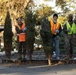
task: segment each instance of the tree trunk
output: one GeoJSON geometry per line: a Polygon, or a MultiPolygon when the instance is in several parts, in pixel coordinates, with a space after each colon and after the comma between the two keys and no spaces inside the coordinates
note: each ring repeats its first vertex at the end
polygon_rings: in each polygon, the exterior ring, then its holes
{"type": "Polygon", "coordinates": [[[51,56],[49,53],[47,57],[48,61],[48,65],[51,65],[51,58],[50,60],[51,56]]]}

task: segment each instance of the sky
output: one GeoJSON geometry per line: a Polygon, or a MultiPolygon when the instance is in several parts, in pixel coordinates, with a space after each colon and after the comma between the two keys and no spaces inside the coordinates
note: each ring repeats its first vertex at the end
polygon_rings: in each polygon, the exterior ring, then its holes
{"type": "Polygon", "coordinates": [[[32,0],[38,5],[43,4],[54,7],[55,5],[55,0],[49,0],[45,2],[44,0],[32,0]]]}
{"type": "Polygon", "coordinates": [[[40,6],[38,5],[44,4],[55,8],[52,10],[57,10],[57,12],[62,12],[60,8],[55,7],[56,3],[55,5],[55,0],[49,0],[45,2],[44,0],[33,0],[36,4],[38,8],[40,6]]]}
{"type": "MultiPolygon", "coordinates": [[[[56,0],[49,0],[45,2],[44,0],[32,0],[36,3],[37,7],[40,7],[38,6],[42,4],[47,5],[55,8],[52,9],[55,10],[57,12],[62,12],[61,8],[55,6],[56,4],[56,0]]],[[[75,8],[73,8],[70,7],[70,10],[73,11],[75,9],[76,9],[76,4],[72,3],[70,4],[73,6],[75,6],[75,8]]],[[[73,1],[76,2],[76,0],[73,1]]],[[[68,7],[69,9],[69,6],[67,6],[68,7]]]]}

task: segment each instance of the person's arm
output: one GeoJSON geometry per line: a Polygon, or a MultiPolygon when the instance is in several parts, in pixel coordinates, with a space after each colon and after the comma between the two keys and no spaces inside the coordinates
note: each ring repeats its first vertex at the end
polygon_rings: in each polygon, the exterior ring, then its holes
{"type": "Polygon", "coordinates": [[[24,24],[24,28],[22,28],[18,25],[16,25],[16,29],[17,33],[25,33],[25,32],[27,29],[25,25],[24,24]]]}
{"type": "Polygon", "coordinates": [[[62,30],[61,26],[60,24],[59,33],[60,34],[62,30]]]}
{"type": "Polygon", "coordinates": [[[59,29],[55,31],[57,34],[57,35],[61,35],[60,34],[62,30],[61,25],[60,25],[59,29]]]}
{"type": "Polygon", "coordinates": [[[67,28],[65,23],[63,27],[63,31],[66,35],[67,33],[67,28]]]}
{"type": "Polygon", "coordinates": [[[21,30],[24,32],[27,30],[26,26],[21,30]]]}
{"type": "Polygon", "coordinates": [[[17,27],[20,31],[20,26],[19,25],[15,25],[15,27],[17,27]]]}
{"type": "Polygon", "coordinates": [[[16,33],[19,34],[20,32],[19,28],[16,26],[15,27],[16,33]]]}
{"type": "Polygon", "coordinates": [[[18,34],[23,33],[22,29],[21,29],[17,26],[15,26],[16,33],[18,34]]]}

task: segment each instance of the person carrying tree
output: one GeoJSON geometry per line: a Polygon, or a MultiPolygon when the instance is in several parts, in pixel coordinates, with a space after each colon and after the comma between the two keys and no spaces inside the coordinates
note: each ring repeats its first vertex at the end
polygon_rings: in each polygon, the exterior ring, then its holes
{"type": "Polygon", "coordinates": [[[20,17],[16,19],[17,23],[15,26],[16,32],[17,32],[18,44],[18,48],[19,58],[17,59],[21,60],[25,60],[26,50],[26,26],[22,21],[22,17],[20,17]]]}
{"type": "Polygon", "coordinates": [[[66,48],[67,56],[64,58],[67,59],[72,58],[73,54],[73,35],[76,34],[76,26],[73,20],[73,16],[74,15],[70,14],[69,13],[68,20],[65,24],[63,28],[63,30],[65,34],[65,40],[66,48]]]}
{"type": "Polygon", "coordinates": [[[56,57],[55,58],[59,60],[60,58],[60,53],[59,46],[59,42],[60,38],[59,35],[61,31],[61,26],[59,22],[58,24],[58,14],[55,13],[53,16],[53,20],[50,21],[50,25],[51,29],[50,27],[52,34],[53,44],[53,48],[55,48],[56,57]]]}
{"type": "Polygon", "coordinates": [[[74,45],[76,48],[76,15],[75,13],[74,19],[75,27],[73,33],[73,37],[74,41],[73,39],[74,45]]]}

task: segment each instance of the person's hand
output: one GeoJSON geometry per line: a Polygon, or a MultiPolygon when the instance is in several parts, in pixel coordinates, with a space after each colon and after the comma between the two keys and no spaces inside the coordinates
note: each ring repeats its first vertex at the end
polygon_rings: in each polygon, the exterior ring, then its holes
{"type": "Polygon", "coordinates": [[[56,33],[59,33],[59,30],[55,30],[56,33]]]}
{"type": "Polygon", "coordinates": [[[67,29],[67,32],[70,32],[70,29],[67,29]]]}
{"type": "Polygon", "coordinates": [[[57,41],[60,37],[58,36],[56,36],[57,41]]]}
{"type": "Polygon", "coordinates": [[[16,35],[19,36],[19,34],[16,35]]]}
{"type": "Polygon", "coordinates": [[[16,23],[14,26],[18,26],[16,23]]]}
{"type": "Polygon", "coordinates": [[[28,29],[26,27],[22,29],[22,31],[26,31],[28,29]]]}

